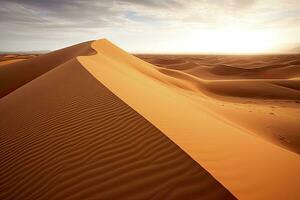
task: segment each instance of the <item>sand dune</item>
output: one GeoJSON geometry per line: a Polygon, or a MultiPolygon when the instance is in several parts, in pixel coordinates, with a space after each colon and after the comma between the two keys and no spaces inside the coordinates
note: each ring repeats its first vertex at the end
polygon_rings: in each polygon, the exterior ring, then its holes
{"type": "Polygon", "coordinates": [[[189,68],[181,68],[176,65],[174,69],[171,65],[160,65],[160,67],[156,67],[159,71],[175,79],[171,83],[183,89],[204,95],[212,98],[206,98],[206,104],[212,104],[212,109],[226,119],[239,126],[246,128],[257,135],[267,139],[271,142],[300,154],[300,138],[298,135],[300,128],[298,121],[300,120],[300,83],[297,77],[300,72],[299,66],[289,64],[298,62],[300,56],[296,55],[242,56],[168,56],[155,56],[145,55],[139,57],[156,64],[156,57],[160,63],[162,59],[169,60],[183,60],[182,63],[186,60],[191,60],[199,62],[197,67],[189,68]],[[217,63],[215,66],[213,62],[217,63]],[[276,79],[270,77],[277,77],[276,79]]]}
{"type": "MultiPolygon", "coordinates": [[[[51,65],[52,69],[23,86],[0,99],[0,149],[0,181],[0,199],[165,199],[236,199],[229,191],[217,181],[205,170],[160,131],[101,84],[79,64],[77,60],[73,58],[57,66],[51,65]]],[[[36,74],[37,67],[43,67],[53,58],[53,54],[46,54],[41,58],[32,60],[28,63],[36,63],[30,72],[36,74]]],[[[59,55],[71,55],[68,48],[55,53],[59,55]]],[[[85,51],[78,51],[86,54],[87,44],[81,47],[85,51]]],[[[17,77],[13,73],[11,77],[17,77]]]]}
{"type": "Polygon", "coordinates": [[[284,79],[298,77],[300,76],[300,72],[299,68],[300,62],[300,55],[267,55],[245,56],[219,56],[199,55],[201,56],[175,55],[164,56],[162,55],[137,55],[142,59],[155,65],[164,68],[184,71],[189,74],[194,75],[200,78],[211,80],[238,79],[248,78],[255,79],[284,79]]]}
{"type": "Polygon", "coordinates": [[[210,92],[216,95],[226,96],[241,97],[255,98],[266,99],[277,99],[300,100],[300,95],[299,86],[300,82],[298,80],[276,79],[252,79],[214,80],[208,80],[202,79],[179,70],[167,69],[163,68],[159,68],[159,71],[163,72],[163,73],[176,78],[190,82],[194,86],[189,89],[193,90],[193,88],[199,88],[200,92],[204,92],[205,93],[210,92]]]}
{"type": "Polygon", "coordinates": [[[59,65],[64,63],[73,58],[79,55],[89,55],[93,53],[93,51],[90,47],[90,42],[87,42],[76,45],[60,50],[52,52],[48,54],[39,56],[35,58],[26,60],[21,62],[14,63],[9,65],[5,65],[0,67],[0,77],[1,81],[0,88],[0,98],[15,90],[21,86],[27,83],[41,75],[45,73],[59,65]]]}
{"type": "Polygon", "coordinates": [[[0,157],[2,161],[0,165],[0,199],[114,199],[118,198],[135,199],[235,199],[299,199],[299,184],[300,151],[299,126],[300,106],[298,66],[299,56],[294,55],[276,56],[175,56],[171,55],[161,56],[139,55],[144,61],[122,50],[105,39],[81,44],[21,62],[0,66],[0,78],[5,79],[6,83],[1,89],[0,110],[0,157]],[[22,76],[25,71],[30,75],[22,76]]]}
{"type": "Polygon", "coordinates": [[[22,55],[16,54],[11,54],[9,55],[0,55],[0,66],[6,65],[22,61],[33,58],[38,56],[39,55],[31,54],[22,55]]]}
{"type": "MultiPolygon", "coordinates": [[[[297,170],[300,166],[300,160],[299,155],[273,144],[272,139],[264,140],[256,136],[260,133],[245,127],[239,124],[240,120],[235,123],[232,119],[237,117],[236,112],[228,115],[227,109],[221,110],[222,106],[220,101],[201,93],[193,88],[194,83],[183,79],[162,73],[154,66],[126,53],[106,40],[102,40],[92,43],[92,47],[98,52],[94,56],[78,57],[81,64],[96,78],[124,101],[158,128],[214,176],[237,197],[241,199],[298,199],[299,177],[297,170]]],[[[299,115],[294,114],[289,122],[295,124],[295,119],[299,119],[299,115]]],[[[278,141],[289,141],[279,134],[278,141]]],[[[251,125],[260,120],[253,117],[251,125]]],[[[234,104],[228,110],[236,109],[234,104]]],[[[269,111],[263,107],[262,111],[269,111]]],[[[241,117],[244,121],[247,118],[241,117]]]]}
{"type": "Polygon", "coordinates": [[[26,59],[12,59],[8,60],[2,61],[0,63],[0,66],[5,65],[6,65],[18,62],[25,60],[28,60],[26,59]]]}

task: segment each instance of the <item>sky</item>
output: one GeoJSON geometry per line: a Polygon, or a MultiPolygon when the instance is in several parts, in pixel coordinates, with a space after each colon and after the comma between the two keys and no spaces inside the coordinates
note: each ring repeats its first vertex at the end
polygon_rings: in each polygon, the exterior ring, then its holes
{"type": "Polygon", "coordinates": [[[127,51],[135,53],[252,53],[283,52],[300,46],[300,0],[88,0],[0,0],[0,51],[21,51],[54,50],[85,41],[106,38],[127,51]]]}

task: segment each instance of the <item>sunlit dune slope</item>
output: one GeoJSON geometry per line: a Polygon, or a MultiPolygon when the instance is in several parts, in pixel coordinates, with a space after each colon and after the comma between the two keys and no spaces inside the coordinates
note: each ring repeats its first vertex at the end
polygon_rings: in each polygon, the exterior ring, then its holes
{"type": "Polygon", "coordinates": [[[300,119],[300,82],[298,76],[300,69],[299,63],[300,55],[282,55],[230,56],[197,55],[192,56],[182,55],[139,55],[145,60],[160,66],[156,68],[161,72],[177,80],[172,83],[188,91],[193,92],[200,96],[204,94],[206,103],[215,112],[221,115],[226,119],[239,126],[244,127],[251,131],[252,133],[264,138],[271,142],[295,152],[300,153],[300,139],[299,134],[300,126],[298,122],[300,119]],[[199,73],[192,73],[194,69],[199,73]],[[294,69],[292,74],[289,69],[294,69]],[[179,81],[183,81],[184,83],[178,84],[179,81]]]}
{"type": "Polygon", "coordinates": [[[207,90],[218,95],[219,94],[223,96],[244,97],[279,99],[289,99],[296,100],[300,99],[300,84],[299,80],[290,80],[300,76],[300,55],[293,55],[245,56],[148,56],[141,56],[140,57],[152,63],[160,65],[156,68],[161,72],[171,76],[186,80],[205,90],[203,92],[207,90]]]}
{"type": "Polygon", "coordinates": [[[0,98],[6,95],[39,76],[45,73],[59,65],[64,63],[73,58],[79,55],[89,55],[93,53],[93,51],[90,47],[91,42],[87,42],[76,45],[60,50],[56,51],[30,59],[19,62],[1,66],[0,69],[0,78],[1,82],[0,87],[0,98]]]}
{"type": "Polygon", "coordinates": [[[158,70],[172,77],[180,79],[188,82],[194,86],[188,89],[192,90],[197,88],[204,93],[209,92],[213,95],[229,96],[236,97],[243,97],[265,99],[275,99],[300,100],[300,80],[276,79],[249,79],[215,80],[210,80],[202,79],[184,72],[177,70],[165,69],[163,68],[158,70]]]}
{"type": "MultiPolygon", "coordinates": [[[[42,74],[31,81],[21,86],[7,95],[0,99],[0,199],[167,199],[236,199],[229,191],[158,129],[116,96],[97,80],[71,56],[73,50],[78,54],[92,53],[88,43],[72,50],[67,48],[30,61],[28,66],[24,61],[21,66],[30,68],[31,76],[27,75],[23,81],[33,78],[38,74],[42,74]],[[34,71],[47,65],[49,71],[34,71]],[[65,62],[55,67],[54,63],[65,62]],[[66,62],[67,57],[72,58],[66,62]],[[61,58],[56,58],[55,54],[61,58]]],[[[96,68],[114,67],[103,62],[99,62],[96,68]]],[[[18,78],[18,72],[16,68],[10,75],[14,78],[18,78]]],[[[131,86],[120,80],[120,84],[131,86]]],[[[111,49],[102,49],[110,53],[111,49]]],[[[128,63],[123,66],[125,71],[128,63]]]]}
{"type": "MultiPolygon", "coordinates": [[[[298,188],[300,187],[298,170],[300,166],[300,158],[298,154],[273,144],[276,141],[262,139],[256,131],[255,122],[259,122],[260,118],[252,117],[251,127],[245,127],[243,123],[251,118],[241,116],[242,120],[235,121],[237,112],[229,112],[236,109],[234,103],[226,103],[229,99],[222,94],[218,94],[214,91],[209,91],[209,82],[202,80],[203,86],[199,88],[194,81],[184,79],[180,77],[160,72],[158,68],[135,57],[118,48],[106,40],[100,40],[92,43],[92,47],[98,52],[92,56],[82,56],[78,58],[81,64],[96,78],[121,99],[156,126],[173,141],[177,144],[195,160],[206,169],[236,196],[240,199],[299,199],[299,193],[298,188]],[[224,96],[221,100],[212,95],[224,96]],[[222,110],[220,106],[229,107],[222,110]]],[[[280,97],[292,91],[275,91],[268,96],[269,100],[273,100],[274,95],[280,97]]],[[[276,85],[263,82],[267,89],[276,85]]],[[[292,96],[288,100],[293,101],[299,97],[292,96]]],[[[256,106],[266,112],[268,108],[256,106]]],[[[245,84],[252,88],[252,81],[245,84]]],[[[278,140],[286,140],[280,134],[278,140]]],[[[291,122],[295,124],[296,115],[291,122]]],[[[248,101],[247,96],[240,98],[248,101]]],[[[213,87],[224,86],[220,84],[213,87]]],[[[254,110],[253,113],[261,113],[254,110]]],[[[293,130],[298,129],[295,125],[293,130]]],[[[297,90],[294,94],[298,95],[297,90]]]]}

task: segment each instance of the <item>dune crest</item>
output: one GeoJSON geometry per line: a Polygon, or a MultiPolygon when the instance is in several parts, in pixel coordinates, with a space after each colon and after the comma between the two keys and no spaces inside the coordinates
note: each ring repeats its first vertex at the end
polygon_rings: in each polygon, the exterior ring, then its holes
{"type": "Polygon", "coordinates": [[[94,53],[90,46],[91,42],[86,42],[69,47],[62,49],[30,59],[15,63],[4,65],[0,67],[0,78],[1,82],[0,87],[0,98],[3,97],[27,83],[33,80],[41,75],[70,60],[75,58],[80,55],[90,55],[94,53]]]}
{"type": "MultiPolygon", "coordinates": [[[[208,105],[206,100],[207,96],[200,92],[195,96],[194,91],[198,91],[199,87],[189,80],[168,75],[160,72],[156,67],[125,52],[106,40],[99,40],[92,43],[92,48],[98,53],[91,56],[82,56],[78,57],[79,62],[99,81],[135,110],[158,128],[215,177],[239,199],[295,199],[299,198],[298,188],[300,187],[298,170],[300,166],[300,156],[295,153],[291,152],[258,137],[249,130],[237,125],[220,113],[216,114],[212,108],[214,104],[208,105]]],[[[284,91],[274,94],[270,94],[270,97],[288,95],[288,91],[284,91]]],[[[207,81],[199,81],[207,88],[207,81]]]]}
{"type": "MultiPolygon", "coordinates": [[[[69,48],[45,55],[41,58],[30,60],[26,63],[34,63],[34,66],[22,64],[21,67],[28,67],[32,75],[25,76],[23,84],[16,89],[0,99],[0,195],[0,199],[167,199],[236,199],[229,191],[179,147],[148,121],[121,100],[90,74],[74,57],[79,51],[83,56],[88,52],[93,52],[89,45],[84,45],[73,53],[69,48]],[[53,54],[60,56],[51,66],[46,64],[49,60],[56,58],[53,54]],[[38,73],[42,74],[35,77],[38,73]]],[[[111,67],[101,61],[97,67],[111,67]]],[[[12,77],[18,76],[10,71],[12,77]]],[[[109,53],[110,49],[104,49],[109,53]]],[[[13,66],[17,73],[18,69],[13,66]]]]}

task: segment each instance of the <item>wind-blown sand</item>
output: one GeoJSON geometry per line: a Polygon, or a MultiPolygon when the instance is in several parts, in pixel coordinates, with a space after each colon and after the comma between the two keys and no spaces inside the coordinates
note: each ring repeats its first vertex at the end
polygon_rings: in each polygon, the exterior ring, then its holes
{"type": "MultiPolygon", "coordinates": [[[[0,199],[165,199],[236,199],[229,191],[217,181],[204,169],[154,126],[122,101],[99,82],[80,65],[76,58],[70,59],[69,48],[54,53],[66,62],[51,65],[52,69],[46,72],[0,99],[0,149],[0,189],[0,199]]],[[[41,67],[46,66],[48,61],[48,54],[37,58],[27,61],[41,67]]],[[[30,72],[36,74],[36,68],[32,68],[30,72]]],[[[85,48],[87,52],[93,52],[92,49],[85,48]]],[[[17,76],[11,73],[11,77],[17,76]]],[[[21,66],[26,66],[23,62],[21,66]]]]}
{"type": "Polygon", "coordinates": [[[0,134],[1,159],[0,172],[1,199],[74,199],[98,198],[159,199],[231,199],[235,197],[242,199],[299,199],[300,177],[299,135],[299,76],[296,57],[261,57],[260,61],[247,57],[221,57],[215,56],[193,57],[193,63],[188,59],[180,57],[138,56],[157,65],[152,65],[125,52],[106,40],[97,40],[69,48],[22,62],[3,66],[6,70],[0,72],[0,79],[4,78],[7,74],[11,77],[1,89],[3,97],[0,102],[0,134]],[[14,80],[18,80],[19,68],[15,65],[19,64],[25,68],[25,62],[36,63],[30,72],[35,74],[21,78],[17,85],[14,80]],[[46,62],[60,56],[60,61],[50,65],[46,62]],[[37,66],[48,66],[42,69],[37,66]],[[256,62],[262,62],[259,67],[256,62]]]}

